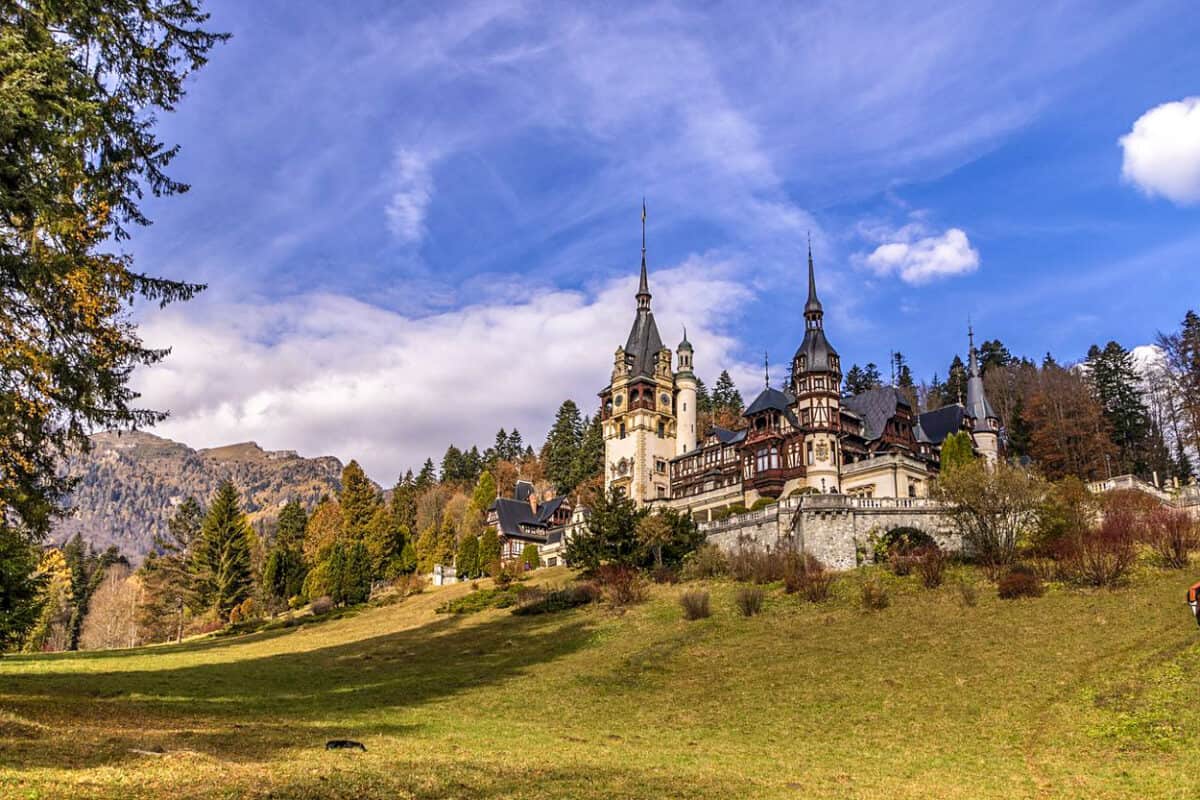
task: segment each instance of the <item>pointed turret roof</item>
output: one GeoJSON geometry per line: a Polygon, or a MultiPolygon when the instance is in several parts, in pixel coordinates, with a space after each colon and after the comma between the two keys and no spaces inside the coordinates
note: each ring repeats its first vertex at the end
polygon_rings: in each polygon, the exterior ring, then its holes
{"type": "Polygon", "coordinates": [[[976,421],[976,430],[985,425],[990,428],[997,417],[986,396],[978,360],[977,352],[973,340],[973,329],[969,324],[969,357],[966,408],[966,413],[976,421]]]}
{"type": "Polygon", "coordinates": [[[648,285],[645,238],[646,209],[643,200],[642,219],[642,251],[639,289],[635,296],[637,300],[637,314],[625,346],[626,359],[630,367],[630,377],[654,377],[657,354],[664,348],[650,307],[651,295],[648,285]]]}
{"type": "Polygon", "coordinates": [[[805,327],[804,338],[794,357],[798,359],[801,355],[805,356],[807,371],[826,371],[831,369],[830,356],[836,357],[837,353],[826,337],[823,328],[823,308],[817,294],[811,244],[808,253],[808,298],[804,309],[805,327]]]}

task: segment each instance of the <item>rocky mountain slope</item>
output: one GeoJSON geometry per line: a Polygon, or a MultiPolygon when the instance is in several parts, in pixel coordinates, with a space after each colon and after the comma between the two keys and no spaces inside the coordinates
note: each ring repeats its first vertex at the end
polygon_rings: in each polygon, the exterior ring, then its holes
{"type": "Polygon", "coordinates": [[[174,508],[189,496],[194,496],[204,507],[220,482],[231,478],[242,493],[244,506],[253,521],[272,519],[286,501],[294,497],[310,508],[324,495],[338,491],[343,464],[335,457],[302,458],[293,451],[264,451],[254,441],[201,450],[144,432],[95,434],[91,453],[71,465],[71,471],[81,479],[69,503],[74,512],[57,524],[50,541],[59,544],[78,532],[99,549],[115,545],[136,563],[150,550],[154,534],[164,531],[174,508]]]}

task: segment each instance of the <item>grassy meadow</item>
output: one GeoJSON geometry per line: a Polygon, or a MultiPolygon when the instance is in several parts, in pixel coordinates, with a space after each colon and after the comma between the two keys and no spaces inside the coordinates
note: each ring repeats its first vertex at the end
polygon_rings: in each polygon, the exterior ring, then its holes
{"type": "MultiPolygon", "coordinates": [[[[468,585],[434,589],[401,602],[295,628],[136,650],[0,658],[0,798],[601,798],[1024,798],[1197,797],[1200,791],[1200,633],[1182,601],[1192,574],[1153,570],[1118,592],[1052,589],[1042,598],[1002,601],[984,584],[976,606],[963,605],[953,578],[938,591],[920,589],[915,578],[891,578],[891,607],[866,613],[855,603],[857,575],[844,577],[834,600],[815,606],[771,589],[762,615],[744,619],[734,607],[732,582],[711,582],[713,617],[684,622],[677,599],[684,586],[655,586],[649,601],[620,613],[601,605],[541,616],[517,616],[499,608],[468,615],[434,614],[439,604],[470,591],[468,585]],[[323,749],[331,737],[361,740],[367,753],[323,749]]],[[[564,582],[569,574],[562,568],[538,572],[540,582],[564,582]]]]}

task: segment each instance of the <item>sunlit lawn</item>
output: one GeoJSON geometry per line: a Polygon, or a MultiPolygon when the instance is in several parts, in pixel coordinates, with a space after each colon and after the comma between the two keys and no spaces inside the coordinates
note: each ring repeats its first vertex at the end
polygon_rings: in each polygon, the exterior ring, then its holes
{"type": "MultiPolygon", "coordinates": [[[[734,610],[732,583],[712,583],[714,617],[683,622],[676,600],[681,587],[658,587],[650,601],[622,614],[598,607],[538,617],[517,617],[502,609],[465,616],[434,615],[436,606],[470,588],[457,586],[299,629],[134,651],[0,659],[0,797],[347,797],[837,797],[919,798],[1044,797],[1194,797],[1200,795],[1200,634],[1181,600],[1192,574],[1146,571],[1120,592],[1055,589],[1041,599],[1001,601],[984,585],[976,608],[961,605],[954,582],[932,593],[893,578],[891,608],[866,614],[853,601],[857,576],[845,578],[837,599],[816,607],[772,589],[763,615],[746,620],[734,610]],[[367,753],[324,750],[331,737],[365,742],[367,753]]],[[[566,571],[544,571],[543,580],[562,581],[566,571]]]]}

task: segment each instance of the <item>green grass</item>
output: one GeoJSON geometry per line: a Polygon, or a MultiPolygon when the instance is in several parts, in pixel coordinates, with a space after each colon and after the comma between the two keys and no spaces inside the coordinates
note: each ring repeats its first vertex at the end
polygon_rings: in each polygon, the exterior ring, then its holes
{"type": "MultiPolygon", "coordinates": [[[[676,600],[684,586],[656,588],[649,602],[621,613],[598,607],[524,618],[496,608],[472,614],[434,614],[437,607],[470,591],[452,586],[320,624],[141,650],[0,659],[0,798],[380,797],[479,798],[823,797],[844,798],[1196,797],[1200,787],[1200,636],[1181,599],[1192,574],[1150,571],[1119,592],[1052,589],[1042,598],[1003,602],[984,584],[977,607],[961,607],[954,583],[930,593],[914,579],[888,579],[891,607],[871,614],[857,608],[859,575],[845,578],[830,603],[815,607],[771,589],[761,615],[745,619],[734,606],[734,583],[712,582],[713,617],[686,623],[676,600]],[[325,752],[329,738],[360,739],[369,752],[325,752]]],[[[543,580],[560,583],[566,572],[545,569],[543,580]]]]}

